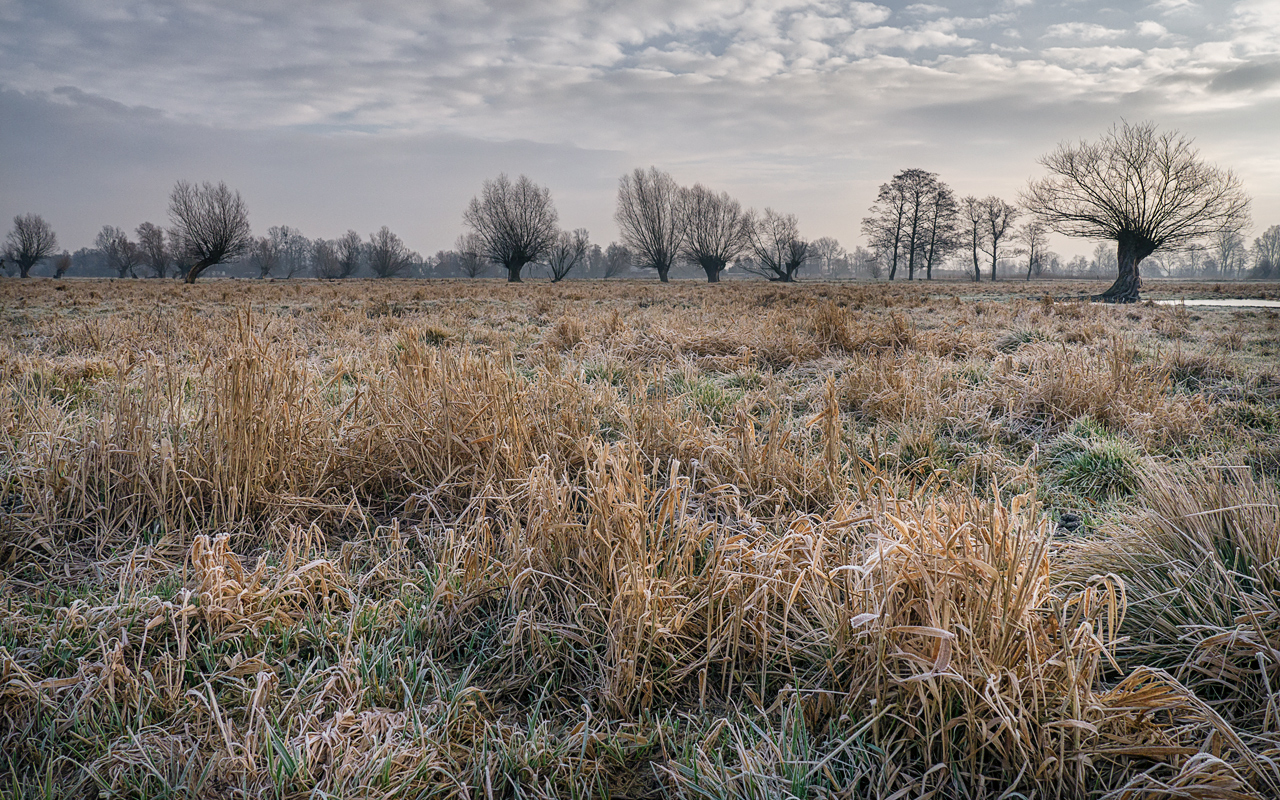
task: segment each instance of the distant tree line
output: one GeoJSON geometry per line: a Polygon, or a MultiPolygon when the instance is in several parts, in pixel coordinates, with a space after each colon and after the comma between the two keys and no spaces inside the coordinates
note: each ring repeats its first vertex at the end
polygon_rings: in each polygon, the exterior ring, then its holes
{"type": "Polygon", "coordinates": [[[696,270],[714,283],[727,271],[792,283],[804,272],[821,279],[933,279],[936,274],[967,274],[973,281],[1000,276],[1118,278],[1097,300],[1128,303],[1138,298],[1140,264],[1163,277],[1232,279],[1280,277],[1280,226],[1270,226],[1249,245],[1242,232],[1249,222],[1249,200],[1235,174],[1203,162],[1186,137],[1145,124],[1120,123],[1095,142],[1063,144],[1040,160],[1049,175],[1031,182],[1014,205],[997,196],[959,196],[935,173],[917,168],[903,169],[882,185],[861,227],[870,248],[847,251],[833,238],[805,239],[794,214],[746,209],[728,193],[697,184],[686,188],[658,168],[636,169],[620,178],[614,215],[622,240],[601,248],[584,228],[562,229],[549,191],[523,175],[513,181],[504,174],[486,182],[463,211],[464,232],[451,249],[423,258],[385,226],[365,238],[352,229],[336,239],[310,239],[289,226],[272,226],[264,237],[252,236],[245,203],[224,184],[177,182],[169,198],[169,228],[143,221],[132,233],[109,224],[100,230],[92,248],[59,253],[53,228],[38,214],[17,215],[0,251],[2,268],[25,277],[45,261],[56,278],[69,273],[194,280],[211,269],[262,278],[479,277],[497,273],[516,283],[532,271],[557,282],[573,276],[600,279],[652,271],[663,283],[682,270],[696,270]],[[1048,248],[1049,232],[1100,240],[1091,259],[1078,256],[1066,262],[1048,248]]]}

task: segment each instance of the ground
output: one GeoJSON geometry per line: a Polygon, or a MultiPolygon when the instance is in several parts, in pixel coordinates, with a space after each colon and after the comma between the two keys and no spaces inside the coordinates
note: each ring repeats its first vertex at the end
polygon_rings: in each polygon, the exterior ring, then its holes
{"type": "MultiPolygon", "coordinates": [[[[1264,797],[1280,795],[1280,598],[1280,316],[1274,310],[1081,304],[1092,284],[1056,282],[870,284],[422,281],[36,281],[0,281],[0,782],[8,796],[907,797],[1264,797]]],[[[1148,297],[1280,297],[1280,285],[1149,283],[1148,297]]]]}

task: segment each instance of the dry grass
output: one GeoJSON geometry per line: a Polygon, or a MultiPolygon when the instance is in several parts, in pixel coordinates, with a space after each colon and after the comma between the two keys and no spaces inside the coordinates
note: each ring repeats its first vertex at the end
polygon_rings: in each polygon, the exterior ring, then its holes
{"type": "Polygon", "coordinates": [[[1122,310],[1051,300],[1042,286],[674,284],[323,283],[35,281],[0,284],[0,791],[8,796],[283,797],[1266,797],[1280,795],[1280,626],[1276,471],[1280,410],[1268,316],[1150,306],[1122,310]],[[1070,511],[1084,522],[1070,539],[1052,521],[1070,511]]]}

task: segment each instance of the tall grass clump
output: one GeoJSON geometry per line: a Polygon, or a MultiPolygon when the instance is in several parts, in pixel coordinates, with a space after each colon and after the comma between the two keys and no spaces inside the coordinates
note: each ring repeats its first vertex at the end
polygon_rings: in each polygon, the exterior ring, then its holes
{"type": "Polygon", "coordinates": [[[1121,666],[1143,666],[1167,670],[1232,724],[1253,735],[1272,734],[1278,730],[1277,702],[1280,697],[1280,665],[1274,648],[1280,641],[1280,498],[1274,482],[1257,480],[1246,468],[1212,466],[1195,469],[1142,469],[1138,504],[1093,539],[1074,546],[1066,554],[1071,570],[1081,575],[1105,571],[1120,577],[1126,587],[1128,610],[1121,629],[1126,639],[1117,652],[1121,666]]]}
{"type": "Polygon", "coordinates": [[[1142,456],[1134,446],[1119,438],[1109,435],[1090,422],[1081,419],[1071,430],[1055,438],[1046,451],[1044,472],[1052,488],[1097,504],[1128,497],[1140,488],[1141,480],[1142,456]]]}

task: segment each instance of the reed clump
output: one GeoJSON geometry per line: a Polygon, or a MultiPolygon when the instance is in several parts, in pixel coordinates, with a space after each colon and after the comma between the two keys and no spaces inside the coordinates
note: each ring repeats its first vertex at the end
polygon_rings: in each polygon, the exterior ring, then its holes
{"type": "Polygon", "coordinates": [[[971,300],[972,287],[587,284],[216,282],[181,288],[157,282],[30,281],[0,285],[0,779],[8,796],[882,797],[1266,797],[1280,795],[1276,602],[1277,484],[1266,460],[1280,409],[1249,329],[1226,351],[1210,310],[1171,345],[1164,315],[1045,301],[1036,285],[971,300]],[[1068,511],[1090,518],[1074,535],[1053,523],[1068,511]]]}

